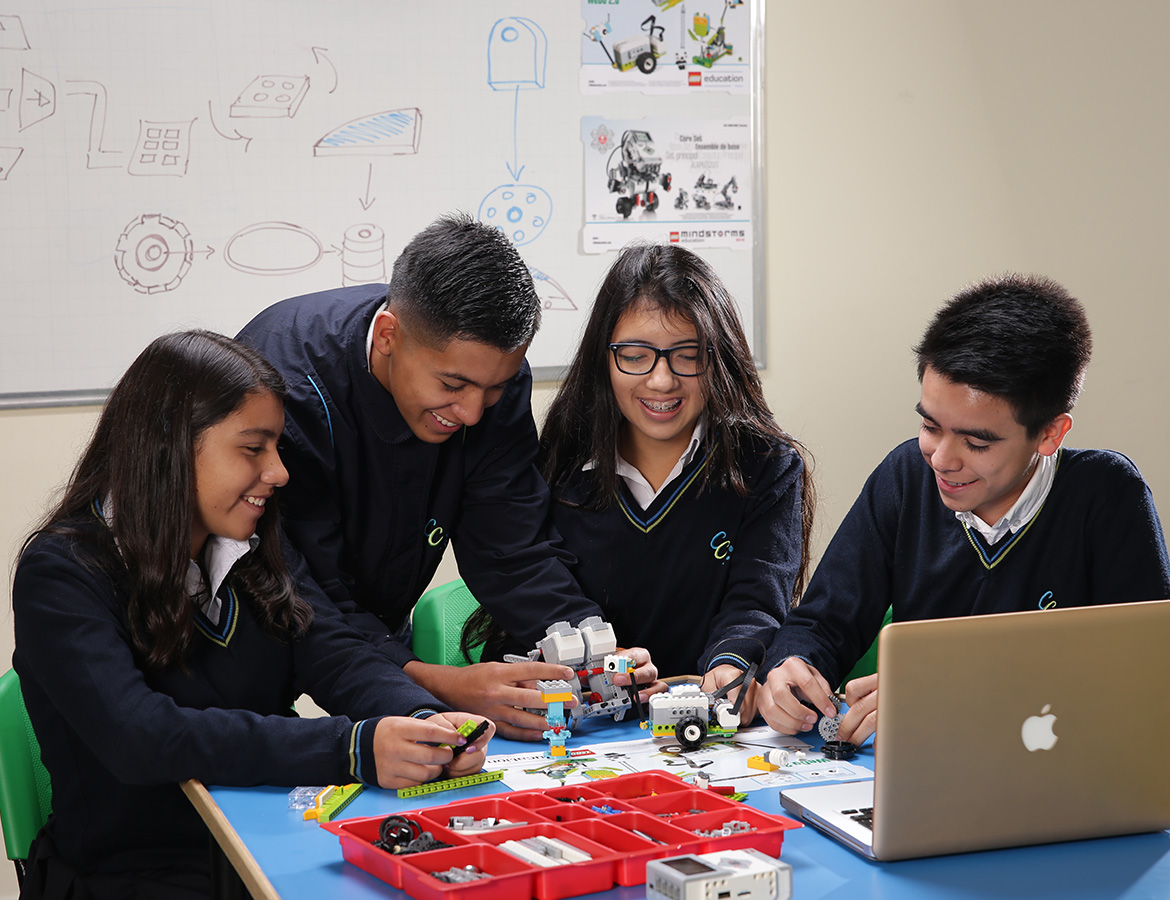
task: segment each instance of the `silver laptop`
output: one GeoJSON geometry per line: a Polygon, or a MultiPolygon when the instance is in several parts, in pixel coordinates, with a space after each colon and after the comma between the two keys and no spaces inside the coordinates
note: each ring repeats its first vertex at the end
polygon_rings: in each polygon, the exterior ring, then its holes
{"type": "Polygon", "coordinates": [[[1161,758],[1170,742],[1170,599],[1148,602],[897,623],[881,631],[878,724],[875,739],[875,778],[870,781],[782,790],[782,807],[872,859],[889,860],[1170,829],[1170,772],[1161,758]]]}

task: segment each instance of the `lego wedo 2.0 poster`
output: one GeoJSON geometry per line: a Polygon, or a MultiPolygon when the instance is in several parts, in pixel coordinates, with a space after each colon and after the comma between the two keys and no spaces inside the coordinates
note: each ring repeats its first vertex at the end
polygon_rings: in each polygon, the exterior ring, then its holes
{"type": "Polygon", "coordinates": [[[584,144],[584,208],[583,248],[586,253],[600,253],[620,247],[634,240],[677,243],[692,248],[751,249],[752,241],[750,130],[747,118],[722,121],[686,118],[650,117],[635,120],[583,117],[581,138],[584,144]]]}
{"type": "Polygon", "coordinates": [[[750,43],[749,3],[764,0],[580,0],[585,27],[582,38],[581,92],[586,94],[635,89],[647,93],[683,93],[701,91],[720,91],[746,95],[749,91],[750,43]]]}

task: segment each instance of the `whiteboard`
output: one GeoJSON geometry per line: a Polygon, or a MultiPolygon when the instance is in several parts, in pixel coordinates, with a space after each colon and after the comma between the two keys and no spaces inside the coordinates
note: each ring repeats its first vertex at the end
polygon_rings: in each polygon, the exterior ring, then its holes
{"type": "Polygon", "coordinates": [[[0,256],[4,324],[0,332],[0,406],[98,402],[148,341],[165,332],[197,326],[234,335],[256,312],[283,298],[346,284],[386,281],[401,246],[439,215],[460,209],[505,229],[529,265],[544,303],[543,325],[528,354],[538,378],[555,378],[572,355],[593,296],[618,246],[635,239],[687,243],[711,261],[734,293],[762,363],[763,243],[760,90],[763,3],[738,0],[548,0],[401,2],[382,0],[199,0],[123,5],[77,0],[39,0],[4,7],[0,17],[0,256]],[[634,176],[612,187],[627,134],[647,134],[673,184],[638,185],[634,176]],[[638,47],[654,38],[652,63],[638,47]]]}

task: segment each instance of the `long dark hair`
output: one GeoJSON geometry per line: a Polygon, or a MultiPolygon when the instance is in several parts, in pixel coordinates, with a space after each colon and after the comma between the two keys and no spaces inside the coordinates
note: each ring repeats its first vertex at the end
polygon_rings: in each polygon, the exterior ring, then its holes
{"type": "Polygon", "coordinates": [[[807,580],[809,547],[816,503],[809,450],[777,424],[767,404],[751,350],[729,291],[708,263],[693,252],[676,245],[628,245],[618,255],[601,286],[575,356],[551,406],[541,433],[539,465],[553,492],[591,460],[598,490],[588,503],[602,509],[617,497],[620,478],[616,471],[614,451],[624,419],[610,385],[610,341],[621,316],[633,308],[648,308],[695,325],[699,346],[714,348],[707,367],[700,377],[709,424],[703,440],[710,459],[700,482],[747,494],[741,463],[749,449],[762,443],[787,445],[802,457],[805,467],[802,488],[802,557],[792,600],[798,599],[807,580]]]}
{"type": "MultiPolygon", "coordinates": [[[[281,375],[256,351],[224,336],[206,331],[190,331],[157,337],[135,360],[110,394],[89,445],[78,464],[58,505],[25,543],[25,547],[39,533],[69,534],[85,544],[87,560],[128,588],[127,620],[134,645],[149,668],[183,665],[195,631],[194,607],[186,591],[193,514],[195,510],[194,459],[196,444],[204,432],[236,411],[250,395],[269,393],[283,401],[287,392],[281,375]],[[112,512],[108,527],[95,530],[83,525],[96,503],[112,512]]],[[[286,640],[301,634],[311,619],[311,607],[297,597],[281,551],[277,503],[269,503],[258,523],[259,546],[236,565],[232,576],[247,594],[267,633],[286,640]]]]}
{"type": "MultiPolygon", "coordinates": [[[[791,600],[796,606],[808,580],[809,552],[816,501],[810,452],[777,424],[767,404],[751,350],[730,293],[706,260],[677,245],[637,245],[623,248],[604,279],[584,330],[583,338],[554,399],[541,432],[538,464],[557,501],[558,488],[592,460],[597,491],[585,501],[591,508],[604,508],[617,498],[620,478],[616,471],[615,451],[624,419],[610,383],[609,344],[621,316],[629,309],[649,308],[694,324],[700,347],[713,347],[713,354],[701,378],[708,421],[703,443],[710,460],[701,477],[700,488],[712,484],[747,495],[741,460],[760,446],[781,443],[800,455],[804,464],[801,492],[801,559],[791,600]]],[[[470,649],[487,640],[490,652],[504,636],[482,607],[465,624],[460,647],[469,660],[470,649]]]]}

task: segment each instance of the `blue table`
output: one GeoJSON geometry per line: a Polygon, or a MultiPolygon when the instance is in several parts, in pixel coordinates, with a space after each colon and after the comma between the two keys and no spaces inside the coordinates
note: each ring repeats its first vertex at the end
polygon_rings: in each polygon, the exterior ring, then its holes
{"type": "MultiPolygon", "coordinates": [[[[870,863],[808,826],[786,832],[781,858],[793,867],[795,900],[880,898],[884,900],[967,900],[974,898],[1027,898],[1165,900],[1170,897],[1170,836],[1169,832],[891,863],[870,863]]],[[[343,860],[337,837],[287,809],[287,788],[208,788],[210,798],[282,900],[382,900],[407,896],[343,860]]],[[[368,788],[342,813],[342,818],[382,815],[508,790],[498,783],[400,800],[394,792],[368,788]]],[[[583,724],[576,736],[591,743],[631,739],[643,734],[635,725],[593,721],[583,724]]],[[[783,814],[776,788],[750,792],[748,803],[764,812],[783,814]]],[[[494,739],[489,749],[492,754],[530,753],[536,745],[494,739]]],[[[582,896],[593,898],[641,898],[645,893],[640,885],[582,896]]],[[[872,754],[867,748],[853,762],[872,768],[872,754]]],[[[1113,758],[1102,764],[1124,764],[1113,758]]]]}

